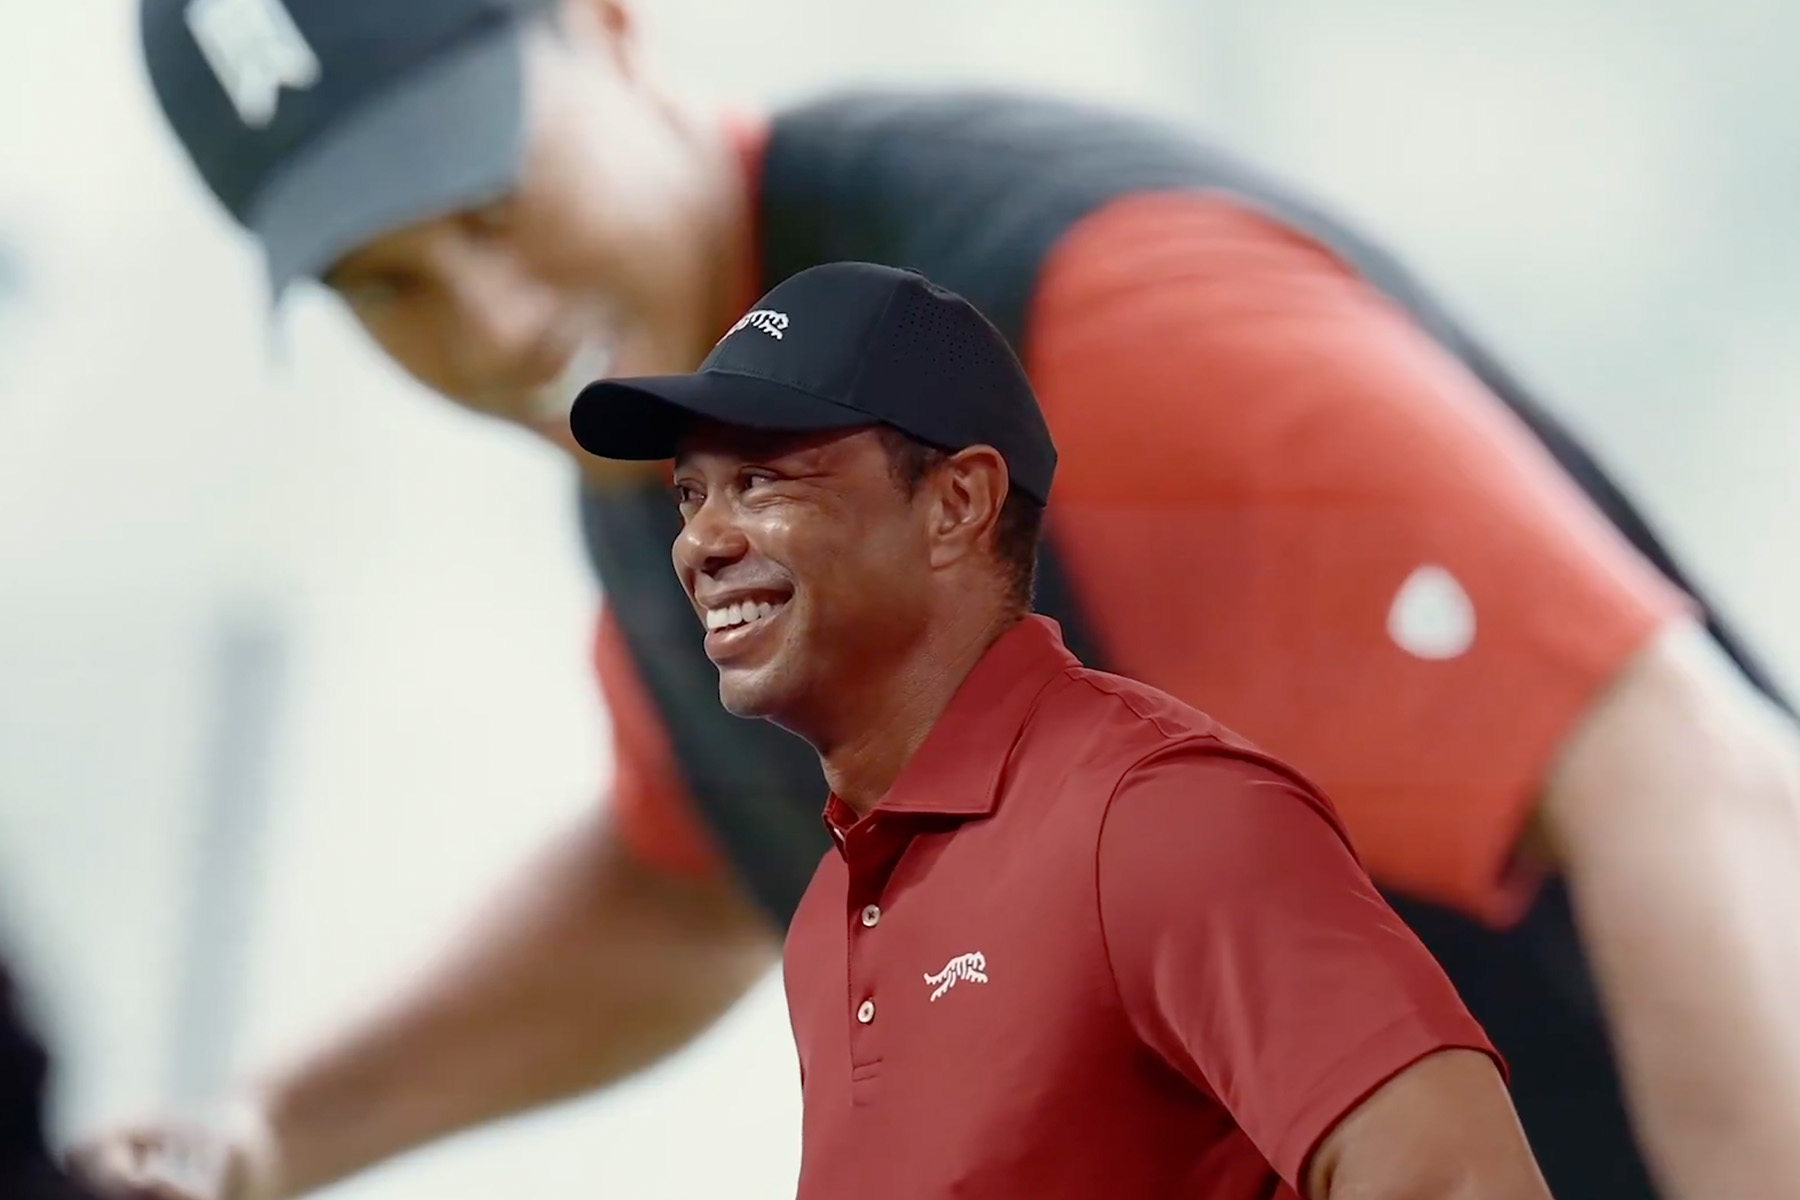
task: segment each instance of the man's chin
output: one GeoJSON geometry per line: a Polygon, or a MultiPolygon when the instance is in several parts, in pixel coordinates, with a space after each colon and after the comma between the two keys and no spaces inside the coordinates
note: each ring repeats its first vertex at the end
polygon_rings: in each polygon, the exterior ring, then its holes
{"type": "Polygon", "coordinates": [[[757,686],[754,680],[733,679],[731,671],[721,671],[719,693],[722,706],[732,715],[743,719],[764,720],[772,719],[774,713],[765,689],[757,686]]]}
{"type": "Polygon", "coordinates": [[[719,694],[722,707],[730,714],[741,719],[766,721],[803,737],[789,722],[788,718],[797,716],[800,707],[791,687],[785,686],[781,673],[769,670],[766,663],[754,669],[721,668],[719,694]]]}

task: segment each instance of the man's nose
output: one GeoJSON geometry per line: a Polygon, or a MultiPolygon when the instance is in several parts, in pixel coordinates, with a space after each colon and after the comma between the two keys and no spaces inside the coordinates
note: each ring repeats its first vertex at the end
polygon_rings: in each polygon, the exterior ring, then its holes
{"type": "Polygon", "coordinates": [[[674,565],[685,580],[703,575],[714,576],[744,556],[748,548],[747,538],[735,519],[727,500],[717,495],[710,497],[688,516],[673,546],[674,565]]]}

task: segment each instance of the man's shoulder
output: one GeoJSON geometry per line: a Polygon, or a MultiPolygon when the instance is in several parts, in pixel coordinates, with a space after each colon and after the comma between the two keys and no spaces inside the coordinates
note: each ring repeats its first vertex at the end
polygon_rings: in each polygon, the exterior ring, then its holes
{"type": "Polygon", "coordinates": [[[1120,797],[1130,795],[1177,797],[1181,808],[1209,822],[1225,811],[1240,821],[1244,810],[1236,802],[1252,795],[1259,807],[1286,796],[1324,819],[1347,844],[1348,836],[1328,794],[1293,762],[1199,709],[1147,683],[1082,666],[1068,670],[1062,686],[1050,689],[1033,721],[1043,718],[1043,737],[1036,739],[1048,771],[1078,785],[1067,790],[1102,823],[1120,797]]]}
{"type": "Polygon", "coordinates": [[[1070,686],[1059,692],[1059,701],[1088,710],[1095,718],[1104,714],[1121,728],[1130,727],[1140,730],[1144,737],[1175,745],[1198,738],[1235,748],[1255,749],[1247,739],[1201,708],[1143,680],[1080,664],[1066,673],[1070,686]]]}
{"type": "Polygon", "coordinates": [[[1340,818],[1324,791],[1294,765],[1198,708],[1145,683],[1073,664],[1041,695],[1015,749],[1008,771],[1008,794],[1034,797],[1029,822],[1042,840],[1038,857],[1045,861],[1084,862],[1124,805],[1134,830],[1159,829],[1184,837],[1196,821],[1214,837],[1248,833],[1264,813],[1296,803],[1325,822],[1348,843],[1340,818]]]}
{"type": "Polygon", "coordinates": [[[959,140],[982,139],[999,130],[1031,139],[1060,137],[1091,130],[1116,136],[1122,132],[1153,133],[1190,145],[1199,144],[1192,134],[1157,116],[1102,103],[1019,89],[985,86],[935,88],[873,85],[830,89],[777,109],[769,116],[769,132],[776,141],[791,134],[824,135],[837,132],[868,153],[879,148],[866,137],[914,132],[959,140]]]}
{"type": "Polygon", "coordinates": [[[1186,189],[1264,194],[1278,190],[1255,170],[1197,133],[1158,117],[1091,103],[995,89],[927,90],[855,89],[812,98],[775,114],[758,173],[762,271],[769,285],[818,263],[845,260],[875,261],[916,269],[979,307],[1018,348],[1022,346],[1042,261],[1074,225],[1120,196],[1143,191],[1186,189]]]}
{"type": "Polygon", "coordinates": [[[1137,191],[1200,187],[1261,193],[1278,187],[1259,170],[1201,132],[1157,115],[1095,102],[999,88],[933,89],[853,88],[820,95],[778,111],[769,120],[762,164],[764,218],[805,215],[841,226],[839,237],[876,211],[937,226],[949,208],[976,223],[1010,214],[1010,222],[1043,225],[1066,223],[1113,197],[1137,191]]]}
{"type": "Polygon", "coordinates": [[[1147,763],[1186,758],[1227,758],[1265,764],[1283,774],[1298,774],[1274,754],[1203,710],[1145,682],[1080,665],[1067,669],[1059,685],[1048,689],[1026,730],[1043,749],[1074,754],[1078,761],[1067,764],[1094,779],[1110,779],[1116,784],[1147,763]]]}

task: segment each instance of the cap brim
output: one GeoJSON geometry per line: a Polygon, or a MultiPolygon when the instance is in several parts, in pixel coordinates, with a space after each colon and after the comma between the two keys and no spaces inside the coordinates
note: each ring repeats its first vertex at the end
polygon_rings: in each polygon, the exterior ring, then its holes
{"type": "Polygon", "coordinates": [[[402,75],[378,96],[343,119],[270,180],[245,220],[264,248],[271,292],[278,296],[296,279],[319,276],[349,251],[393,229],[494,201],[517,184],[525,140],[524,26],[515,19],[402,75]]]}
{"type": "Polygon", "coordinates": [[[878,423],[868,414],[790,386],[759,377],[716,370],[683,375],[607,380],[589,385],[578,395],[570,414],[571,431],[578,445],[598,457],[622,460],[655,461],[672,458],[684,433],[698,418],[755,430],[783,432],[824,432],[869,426],[878,423]]]}

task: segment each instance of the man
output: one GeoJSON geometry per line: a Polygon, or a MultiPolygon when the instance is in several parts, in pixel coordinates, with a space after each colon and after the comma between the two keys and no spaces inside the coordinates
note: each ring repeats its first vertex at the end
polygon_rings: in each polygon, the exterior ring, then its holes
{"type": "Polygon", "coordinates": [[[1484,1039],[1436,964],[1378,897],[1324,798],[1297,774],[1164,692],[1080,667],[1049,620],[1029,616],[1035,545],[1057,457],[1030,384],[1002,336],[965,302],[915,274],[858,262],[812,267],[777,286],[693,374],[602,382],[584,391],[571,414],[576,440],[598,456],[674,463],[681,528],[673,552],[727,711],[776,723],[814,746],[831,789],[824,816],[833,840],[793,919],[784,972],[801,1063],[805,1130],[799,1197],[1133,1196],[1548,1198],[1484,1039]]]}
{"type": "MultiPolygon", "coordinates": [[[[836,96],[778,115],[768,127],[732,128],[687,110],[639,62],[628,11],[614,0],[144,0],[145,57],[164,112],[208,185],[265,250],[274,287],[323,278],[396,362],[446,397],[568,442],[568,378],[690,370],[756,294],[801,268],[844,258],[914,267],[977,304],[1019,349],[1063,452],[1037,593],[1084,661],[1154,685],[1227,721],[1328,788],[1368,869],[1437,955],[1510,1064],[1514,1098],[1550,1185],[1565,1196],[1649,1197],[1639,1138],[1669,1198],[1785,1196],[1800,1167],[1800,926],[1795,732],[1766,677],[1589,457],[1392,258],[1246,167],[1177,132],[1076,107],[984,96],[836,96]]],[[[662,471],[586,460],[587,543],[608,599],[596,646],[619,758],[609,806],[549,849],[442,968],[367,1021],[244,1089],[279,1148],[278,1194],[297,1194],[459,1129],[611,1082],[686,1043],[764,972],[823,848],[817,759],[798,738],[727,715],[665,557],[675,532],[662,471]]]]}

